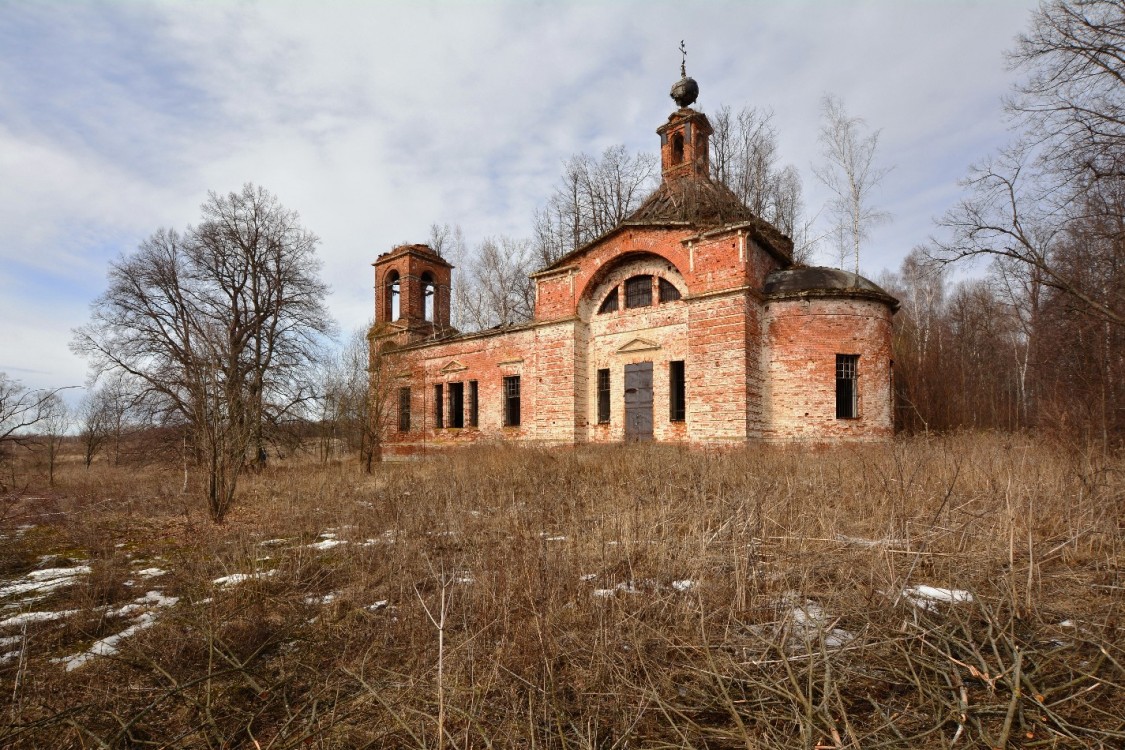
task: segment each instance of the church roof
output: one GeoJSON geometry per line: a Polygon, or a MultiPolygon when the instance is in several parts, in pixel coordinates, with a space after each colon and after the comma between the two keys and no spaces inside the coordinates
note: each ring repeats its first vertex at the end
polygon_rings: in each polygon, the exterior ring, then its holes
{"type": "Polygon", "coordinates": [[[825,267],[790,267],[774,271],[766,277],[764,288],[765,296],[773,298],[843,296],[864,297],[884,302],[896,310],[899,305],[898,300],[872,281],[851,272],[825,267]]]}
{"type": "Polygon", "coordinates": [[[755,214],[725,185],[707,178],[697,177],[664,181],[634,212],[624,219],[621,226],[664,226],[681,224],[690,226],[702,232],[733,224],[751,224],[758,236],[787,258],[792,254],[792,241],[771,224],[755,214]]]}

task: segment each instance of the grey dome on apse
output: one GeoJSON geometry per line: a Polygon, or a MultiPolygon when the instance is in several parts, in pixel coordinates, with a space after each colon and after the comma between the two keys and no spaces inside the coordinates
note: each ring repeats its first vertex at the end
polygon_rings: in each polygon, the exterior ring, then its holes
{"type": "Polygon", "coordinates": [[[767,298],[775,300],[779,299],[825,297],[842,297],[865,298],[883,302],[896,311],[899,306],[899,301],[872,281],[856,274],[838,269],[825,267],[790,267],[774,271],[767,276],[763,291],[767,298]]]}

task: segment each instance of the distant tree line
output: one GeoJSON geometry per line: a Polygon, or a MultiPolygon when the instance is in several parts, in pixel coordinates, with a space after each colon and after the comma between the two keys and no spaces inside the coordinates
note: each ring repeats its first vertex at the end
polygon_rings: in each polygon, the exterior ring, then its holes
{"type": "Polygon", "coordinates": [[[886,283],[904,302],[897,319],[895,360],[902,426],[908,429],[945,429],[963,426],[1013,428],[1048,426],[1119,444],[1125,434],[1125,28],[1125,0],[1055,0],[1040,7],[1008,58],[1024,75],[1006,105],[1020,130],[1008,147],[974,167],[964,183],[965,197],[942,218],[943,238],[917,250],[886,283]],[[984,261],[985,278],[949,283],[950,271],[957,264],[973,260],[984,261]]]}

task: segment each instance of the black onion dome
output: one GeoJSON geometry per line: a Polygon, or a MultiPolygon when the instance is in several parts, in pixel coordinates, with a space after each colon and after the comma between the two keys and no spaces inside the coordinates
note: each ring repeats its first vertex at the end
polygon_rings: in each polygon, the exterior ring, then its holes
{"type": "Polygon", "coordinates": [[[680,108],[688,107],[697,100],[699,92],[699,87],[696,81],[692,77],[685,76],[675,83],[671,89],[670,95],[680,108]]]}

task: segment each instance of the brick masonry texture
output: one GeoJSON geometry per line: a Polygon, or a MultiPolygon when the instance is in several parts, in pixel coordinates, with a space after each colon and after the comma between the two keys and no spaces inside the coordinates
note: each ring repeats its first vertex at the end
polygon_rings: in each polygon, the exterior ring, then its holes
{"type": "MultiPolygon", "coordinates": [[[[481,441],[514,441],[550,445],[626,440],[625,367],[651,362],[652,380],[651,440],[733,445],[748,442],[822,442],[887,439],[892,435],[891,328],[895,301],[871,285],[790,291],[783,295],[765,293],[769,274],[790,266],[786,250],[764,245],[751,222],[704,228],[685,222],[632,224],[627,223],[533,276],[537,291],[534,320],[521,326],[462,335],[448,327],[452,267],[424,245],[403,246],[379,257],[375,264],[376,318],[370,339],[386,373],[381,386],[392,391],[382,424],[387,454],[409,455],[481,441]],[[836,419],[836,355],[858,355],[858,417],[836,419]],[[504,379],[520,377],[520,426],[504,426],[504,379]],[[685,416],[677,422],[671,410],[673,362],[684,362],[685,416]],[[651,285],[652,304],[630,308],[626,304],[625,283],[639,276],[651,285]],[[598,422],[598,370],[609,370],[609,421],[598,422]],[[464,427],[452,427],[450,384],[464,383],[464,427]],[[398,389],[410,388],[410,430],[398,430],[398,389]],[[469,427],[470,381],[477,383],[479,424],[469,427]],[[442,384],[444,427],[436,428],[435,384],[442,384]],[[389,285],[398,278],[399,318],[392,321],[389,285]],[[680,299],[659,302],[661,282],[678,290],[680,299]],[[422,301],[427,283],[435,291],[429,311],[422,301]],[[616,310],[598,312],[616,294],[616,310]]],[[[665,179],[707,179],[693,172],[673,169],[665,162],[665,179]]],[[[665,127],[675,131],[677,117],[703,118],[692,110],[679,110],[665,127]]]]}

